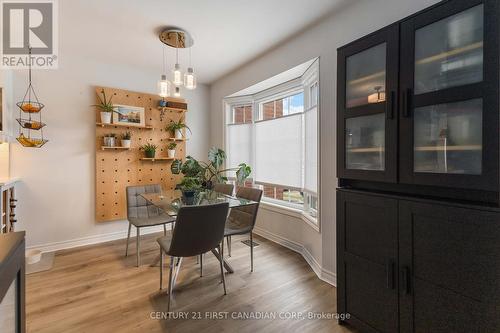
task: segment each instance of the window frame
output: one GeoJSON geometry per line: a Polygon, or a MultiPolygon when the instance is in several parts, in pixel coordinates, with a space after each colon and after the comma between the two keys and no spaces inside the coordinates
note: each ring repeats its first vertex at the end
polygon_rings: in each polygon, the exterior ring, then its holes
{"type": "MultiPolygon", "coordinates": [[[[318,232],[321,232],[320,205],[320,179],[321,175],[320,158],[320,96],[319,59],[318,57],[302,76],[257,93],[252,95],[232,97],[228,97],[223,100],[224,110],[223,124],[224,128],[223,133],[225,149],[229,146],[228,139],[226,134],[227,126],[240,125],[234,123],[234,117],[231,123],[227,123],[227,118],[234,107],[252,105],[252,122],[243,124],[251,124],[251,136],[250,140],[251,160],[251,165],[255,165],[255,124],[262,121],[269,121],[274,119],[263,119],[263,104],[295,95],[303,92],[304,104],[303,112],[281,116],[284,117],[301,115],[303,120],[305,113],[313,108],[317,108],[318,115],[317,128],[317,155],[318,159],[317,176],[317,193],[314,195],[304,190],[299,190],[303,196],[303,204],[296,203],[262,196],[263,207],[269,205],[283,209],[292,211],[295,213],[300,212],[301,219],[318,232]],[[311,88],[316,85],[317,93],[316,104],[312,106],[311,95],[311,88]],[[317,210],[311,207],[309,197],[314,197],[317,202],[317,210]],[[310,214],[311,210],[316,214],[310,214]]],[[[265,185],[256,182],[255,179],[251,179],[253,186],[258,185],[265,185]]],[[[266,184],[277,187],[284,187],[277,184],[266,184]]],[[[304,137],[304,129],[301,137],[304,137]]]]}

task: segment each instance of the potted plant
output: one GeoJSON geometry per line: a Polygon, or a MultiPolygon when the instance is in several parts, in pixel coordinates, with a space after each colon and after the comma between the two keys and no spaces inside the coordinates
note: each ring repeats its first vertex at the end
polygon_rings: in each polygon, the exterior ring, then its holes
{"type": "Polygon", "coordinates": [[[158,146],[154,144],[153,144],[148,143],[140,147],[141,150],[144,150],[146,159],[147,158],[154,158],[157,150],[158,146]]]}
{"type": "Polygon", "coordinates": [[[93,106],[97,107],[100,111],[101,123],[104,124],[111,124],[112,114],[114,111],[112,101],[112,96],[107,100],[104,90],[101,90],[102,98],[100,97],[98,93],[97,96],[99,100],[99,104],[93,106]]]}
{"type": "Polygon", "coordinates": [[[114,133],[104,134],[104,146],[110,147],[114,147],[116,143],[116,134],[114,133]]]}
{"type": "Polygon", "coordinates": [[[190,129],[186,124],[182,122],[182,118],[181,120],[180,118],[178,122],[172,121],[168,124],[165,128],[166,131],[170,131],[175,138],[176,139],[183,139],[183,134],[181,130],[186,129],[191,133],[190,129]]]}
{"type": "Polygon", "coordinates": [[[197,177],[184,177],[181,182],[181,183],[178,184],[176,188],[182,191],[183,198],[187,205],[195,203],[194,202],[196,192],[200,190],[202,187],[197,177]]]}
{"type": "Polygon", "coordinates": [[[130,148],[131,144],[131,139],[132,135],[130,131],[126,131],[123,135],[122,133],[121,142],[121,146],[126,148],[130,148]]]}
{"type": "Polygon", "coordinates": [[[178,145],[174,142],[172,142],[167,145],[168,157],[170,158],[174,158],[175,156],[175,149],[177,146],[178,145]]]}
{"type": "Polygon", "coordinates": [[[190,156],[187,156],[185,161],[179,160],[178,159],[173,161],[171,167],[172,174],[183,174],[184,178],[189,177],[198,179],[198,183],[204,188],[211,189],[215,183],[225,183],[228,179],[225,174],[228,172],[235,171],[237,183],[241,184],[251,175],[251,167],[244,163],[240,163],[237,168],[231,168],[221,169],[226,159],[226,153],[221,149],[214,147],[209,150],[208,157],[209,162],[198,161],[190,156]]]}

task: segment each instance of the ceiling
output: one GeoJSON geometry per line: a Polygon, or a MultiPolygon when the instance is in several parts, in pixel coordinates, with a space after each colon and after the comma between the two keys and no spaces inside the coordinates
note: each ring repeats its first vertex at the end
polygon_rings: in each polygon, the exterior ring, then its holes
{"type": "MultiPolygon", "coordinates": [[[[347,0],[187,0],[182,1],[178,0],[66,0],[59,1],[60,25],[59,48],[64,51],[60,55],[73,54],[102,62],[141,68],[148,71],[156,71],[160,74],[162,67],[162,45],[158,38],[157,29],[167,26],[176,26],[187,30],[193,35],[195,42],[192,52],[193,65],[201,83],[210,83],[228,73],[302,30],[349,1],[347,0]]],[[[182,50],[180,54],[180,63],[185,68],[188,62],[188,51],[182,50]]],[[[169,68],[173,67],[175,51],[171,49],[167,52],[169,68]]]]}

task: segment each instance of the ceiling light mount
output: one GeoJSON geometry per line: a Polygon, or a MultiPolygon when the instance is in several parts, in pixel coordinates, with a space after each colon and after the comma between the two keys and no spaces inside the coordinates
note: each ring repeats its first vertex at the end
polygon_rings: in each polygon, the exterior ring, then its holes
{"type": "Polygon", "coordinates": [[[193,46],[194,42],[193,38],[187,31],[177,28],[168,28],[161,31],[159,35],[159,38],[161,42],[169,46],[177,49],[182,48],[189,48],[193,46]]]}

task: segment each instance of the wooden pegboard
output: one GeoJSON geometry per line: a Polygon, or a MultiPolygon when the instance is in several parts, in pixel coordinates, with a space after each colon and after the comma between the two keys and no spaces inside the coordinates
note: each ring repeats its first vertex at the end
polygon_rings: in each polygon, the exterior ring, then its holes
{"type": "MultiPolygon", "coordinates": [[[[180,180],[180,176],[172,174],[170,170],[172,160],[140,161],[144,154],[138,147],[147,143],[153,143],[159,146],[155,157],[166,157],[169,138],[173,135],[163,128],[172,120],[177,121],[181,118],[185,119],[185,113],[177,109],[167,109],[160,121],[160,112],[157,108],[160,98],[156,95],[135,92],[111,88],[96,87],[95,91],[99,94],[103,88],[107,97],[112,96],[112,103],[117,104],[144,107],[146,124],[149,128],[126,127],[110,125],[100,126],[100,112],[96,109],[96,220],[100,222],[126,219],[126,187],[134,185],[161,184],[164,189],[173,189],[180,180]],[[130,150],[114,149],[102,150],[104,134],[115,133],[119,136],[129,130],[132,134],[132,142],[130,150]]],[[[176,158],[184,159],[186,148],[185,141],[176,141],[177,145],[176,152],[176,158]]],[[[185,102],[182,100],[173,98],[169,100],[185,102]]],[[[120,145],[119,139],[116,145],[120,145]]]]}

